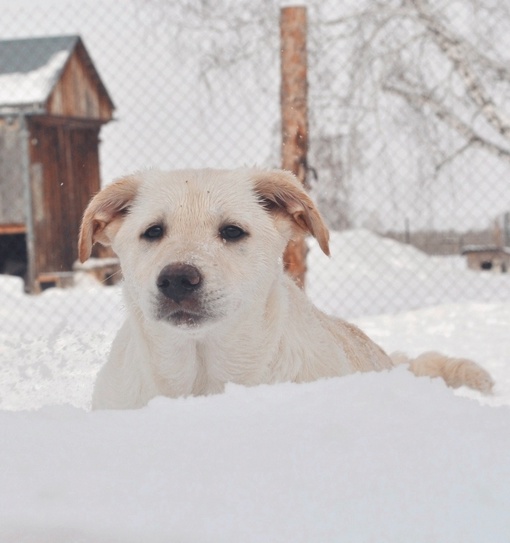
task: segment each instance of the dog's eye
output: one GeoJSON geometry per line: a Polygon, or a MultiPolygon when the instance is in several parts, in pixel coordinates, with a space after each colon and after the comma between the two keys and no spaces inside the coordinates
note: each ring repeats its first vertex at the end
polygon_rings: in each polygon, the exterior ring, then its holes
{"type": "Polygon", "coordinates": [[[241,228],[237,226],[233,225],[228,225],[221,228],[220,233],[223,240],[228,241],[237,241],[241,239],[248,234],[241,228]]]}
{"type": "Polygon", "coordinates": [[[164,232],[163,226],[159,225],[154,225],[150,227],[143,233],[142,237],[148,240],[156,240],[162,237],[164,232]]]}

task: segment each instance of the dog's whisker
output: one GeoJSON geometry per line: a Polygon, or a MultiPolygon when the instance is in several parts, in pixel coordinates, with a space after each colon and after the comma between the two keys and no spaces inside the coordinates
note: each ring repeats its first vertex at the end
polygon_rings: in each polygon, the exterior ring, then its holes
{"type": "Polygon", "coordinates": [[[105,277],[105,278],[100,281],[100,283],[106,285],[110,283],[111,279],[117,276],[118,275],[122,275],[122,270],[118,270],[106,276],[105,277]]]}

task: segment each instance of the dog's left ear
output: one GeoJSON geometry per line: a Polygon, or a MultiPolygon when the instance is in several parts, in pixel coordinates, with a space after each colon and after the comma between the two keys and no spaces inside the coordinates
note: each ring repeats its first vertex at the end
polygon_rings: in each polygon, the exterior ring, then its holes
{"type": "Polygon", "coordinates": [[[296,177],[290,172],[283,170],[269,170],[254,172],[254,188],[264,205],[271,211],[277,213],[283,212],[292,220],[293,224],[299,231],[312,234],[317,240],[323,252],[329,256],[329,232],[318,210],[296,177]]]}
{"type": "Polygon", "coordinates": [[[116,181],[102,190],[93,197],[85,211],[80,230],[78,247],[80,261],[83,262],[90,257],[92,249],[94,243],[98,242],[106,246],[110,245],[118,229],[127,209],[135,197],[139,186],[139,181],[133,175],[116,181]]]}

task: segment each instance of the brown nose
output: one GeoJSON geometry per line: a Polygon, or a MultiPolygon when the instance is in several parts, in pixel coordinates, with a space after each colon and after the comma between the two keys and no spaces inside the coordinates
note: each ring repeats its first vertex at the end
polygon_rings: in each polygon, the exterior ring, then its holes
{"type": "Polygon", "coordinates": [[[177,263],[166,266],[160,273],[157,280],[157,286],[160,292],[166,297],[178,303],[191,296],[199,289],[202,283],[202,277],[198,269],[194,266],[182,263],[177,263]]]}

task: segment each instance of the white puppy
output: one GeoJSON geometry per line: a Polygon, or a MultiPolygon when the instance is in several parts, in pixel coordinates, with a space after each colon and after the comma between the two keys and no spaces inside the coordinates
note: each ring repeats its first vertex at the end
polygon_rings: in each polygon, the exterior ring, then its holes
{"type": "MultiPolygon", "coordinates": [[[[80,260],[88,259],[94,242],[112,246],[121,261],[128,318],[114,341],[109,360],[99,373],[93,395],[93,408],[137,408],[158,395],[173,397],[221,392],[227,382],[249,385],[287,381],[302,382],[357,372],[390,368],[402,360],[393,360],[355,326],[320,312],[284,272],[282,255],[289,240],[307,233],[314,235],[325,253],[329,253],[327,228],[315,206],[292,174],[285,171],[232,170],[186,170],[170,172],[149,171],[124,178],[108,186],[94,197],[85,212],[80,235],[80,260]]],[[[467,385],[488,393],[493,385],[490,376],[473,362],[453,359],[432,353],[410,363],[410,370],[419,375],[441,376],[452,386],[467,385]]]]}

